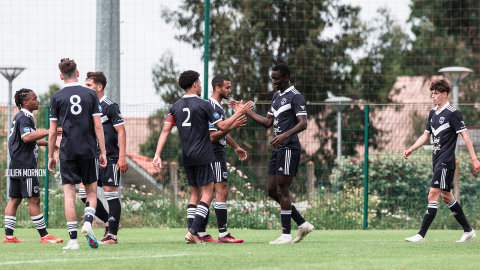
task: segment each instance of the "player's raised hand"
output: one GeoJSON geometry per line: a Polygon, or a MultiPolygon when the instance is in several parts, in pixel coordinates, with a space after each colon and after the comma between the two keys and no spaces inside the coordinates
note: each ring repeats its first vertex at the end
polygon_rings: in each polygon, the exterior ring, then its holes
{"type": "Polygon", "coordinates": [[[474,170],[477,174],[480,173],[480,163],[477,158],[475,161],[474,159],[472,166],[473,164],[474,170]]]}
{"type": "Polygon", "coordinates": [[[155,156],[153,161],[153,165],[156,171],[157,169],[157,171],[160,170],[161,166],[161,160],[160,156],[155,156]]]}
{"type": "Polygon", "coordinates": [[[55,158],[49,158],[48,163],[48,170],[53,173],[55,174],[56,163],[57,163],[55,158]]]}
{"type": "Polygon", "coordinates": [[[125,157],[121,156],[123,157],[120,157],[117,163],[117,170],[120,170],[122,174],[123,173],[126,173],[128,169],[128,164],[125,157]]]}
{"type": "Polygon", "coordinates": [[[240,161],[243,161],[247,159],[247,151],[246,151],[243,149],[239,147],[235,149],[235,152],[238,156],[240,161]]]}
{"type": "Polygon", "coordinates": [[[409,150],[405,150],[403,153],[403,157],[406,159],[408,159],[408,157],[414,152],[412,150],[408,149],[409,150]]]}
{"type": "Polygon", "coordinates": [[[99,168],[105,168],[107,165],[106,153],[101,153],[99,157],[99,168]]]}
{"type": "Polygon", "coordinates": [[[240,117],[232,124],[231,129],[235,129],[243,126],[246,126],[247,119],[246,116],[242,116],[240,117]]]}
{"type": "Polygon", "coordinates": [[[241,101],[243,100],[239,101],[232,100],[228,102],[229,105],[232,109],[237,110],[237,107],[241,105],[243,105],[243,101],[241,101]]]}
{"type": "Polygon", "coordinates": [[[237,111],[238,111],[242,114],[244,114],[251,110],[252,110],[253,106],[253,101],[250,101],[245,104],[243,105],[238,105],[237,107],[237,111]]]}

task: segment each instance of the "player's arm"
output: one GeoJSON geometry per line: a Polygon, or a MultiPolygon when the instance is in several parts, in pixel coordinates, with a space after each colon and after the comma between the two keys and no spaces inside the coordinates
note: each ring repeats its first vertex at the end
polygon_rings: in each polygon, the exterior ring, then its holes
{"type": "Polygon", "coordinates": [[[99,166],[101,168],[105,168],[107,164],[106,157],[105,139],[104,136],[103,126],[101,122],[101,117],[100,115],[91,116],[93,117],[94,127],[94,129],[99,147],[100,149],[99,166]]]}
{"type": "Polygon", "coordinates": [[[239,160],[242,161],[246,159],[247,159],[247,151],[246,151],[238,146],[238,145],[233,139],[230,135],[226,135],[226,140],[227,144],[233,148],[238,156],[239,156],[239,160]]]}
{"type": "Polygon", "coordinates": [[[466,147],[469,152],[470,153],[473,164],[472,164],[476,173],[479,173],[480,171],[480,163],[477,158],[474,150],[473,145],[469,136],[468,132],[466,130],[461,132],[460,132],[465,142],[466,147]]]}
{"type": "Polygon", "coordinates": [[[298,123],[291,129],[284,133],[275,137],[270,143],[271,147],[276,147],[282,144],[286,139],[299,133],[307,129],[307,116],[305,115],[296,115],[298,123]]]}
{"type": "Polygon", "coordinates": [[[156,152],[154,157],[153,164],[155,169],[158,170],[161,168],[161,158],[160,158],[162,150],[165,145],[167,138],[173,128],[174,124],[170,122],[165,122],[161,133],[158,142],[156,152]]]}
{"type": "MultiPolygon", "coordinates": [[[[266,118],[257,114],[251,110],[246,112],[247,115],[256,122],[263,126],[263,127],[267,129],[271,127],[273,124],[274,120],[274,116],[271,114],[267,114],[266,118]]],[[[235,101],[233,100],[228,103],[232,109],[237,110],[237,106],[241,105],[244,103],[241,101],[235,101]]]]}
{"type": "Polygon", "coordinates": [[[42,140],[38,140],[37,142],[38,146],[47,146],[48,148],[48,141],[42,140]]]}
{"type": "MultiPolygon", "coordinates": [[[[57,138],[57,120],[50,120],[49,137],[48,145],[49,149],[55,149],[55,145],[57,138]]],[[[56,160],[54,156],[55,151],[49,151],[48,156],[48,169],[53,173],[55,173],[56,164],[56,160]]]]}
{"type": "MultiPolygon", "coordinates": [[[[237,106],[237,110],[234,115],[227,119],[223,121],[220,121],[216,123],[211,123],[214,124],[218,129],[222,130],[226,130],[232,126],[238,118],[239,118],[244,114],[251,110],[253,107],[253,103],[254,102],[250,101],[249,102],[243,105],[239,105],[237,106]]],[[[213,107],[212,110],[213,112],[213,107]]]]}
{"type": "Polygon", "coordinates": [[[413,152],[414,151],[420,147],[428,141],[430,137],[430,132],[429,134],[426,130],[423,135],[419,137],[415,143],[408,149],[404,151],[403,156],[406,159],[408,159],[408,155],[409,157],[413,152]]]}
{"type": "Polygon", "coordinates": [[[236,120],[233,125],[229,128],[225,130],[217,130],[215,127],[214,129],[210,128],[210,137],[212,142],[217,142],[223,138],[228,135],[228,134],[231,130],[247,125],[245,124],[247,120],[245,116],[242,116],[236,120]]]}
{"type": "Polygon", "coordinates": [[[38,141],[49,135],[49,130],[44,130],[46,131],[32,132],[28,133],[23,136],[22,139],[25,143],[33,142],[34,141],[38,141]]]}
{"type": "Polygon", "coordinates": [[[119,158],[118,163],[117,162],[118,167],[122,173],[126,173],[128,169],[128,164],[126,160],[126,134],[125,125],[123,124],[114,127],[118,135],[119,154],[119,158]]]}

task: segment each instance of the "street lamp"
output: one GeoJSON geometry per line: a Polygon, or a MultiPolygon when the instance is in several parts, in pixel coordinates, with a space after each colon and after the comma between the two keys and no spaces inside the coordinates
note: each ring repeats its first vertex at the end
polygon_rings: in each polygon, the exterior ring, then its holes
{"type": "Polygon", "coordinates": [[[453,84],[453,107],[454,107],[458,109],[458,86],[461,81],[470,73],[474,71],[473,70],[463,67],[448,67],[438,70],[438,72],[443,73],[443,75],[449,79],[453,84]]]}
{"type": "Polygon", "coordinates": [[[334,104],[333,107],[336,110],[337,114],[337,157],[338,163],[339,165],[341,161],[342,151],[342,143],[341,124],[341,113],[347,105],[342,105],[342,102],[347,103],[352,101],[353,100],[347,97],[340,97],[334,96],[329,90],[327,93],[328,97],[325,101],[325,102],[334,104]]]}
{"type": "MultiPolygon", "coordinates": [[[[8,169],[10,162],[10,158],[8,144],[9,132],[9,128],[11,124],[12,116],[12,103],[11,105],[12,97],[12,84],[13,80],[26,68],[20,67],[6,67],[4,68],[0,68],[0,73],[7,79],[9,83],[8,98],[8,112],[6,128],[7,128],[7,169],[8,169]]],[[[7,198],[9,197],[8,195],[10,183],[10,178],[7,172],[7,176],[6,180],[7,182],[6,190],[7,194],[7,198]]]]}

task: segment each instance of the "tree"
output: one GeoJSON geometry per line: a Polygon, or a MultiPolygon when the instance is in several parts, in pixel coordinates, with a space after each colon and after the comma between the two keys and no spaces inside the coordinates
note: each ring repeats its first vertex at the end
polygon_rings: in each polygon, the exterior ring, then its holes
{"type": "MultiPolygon", "coordinates": [[[[60,86],[56,84],[52,84],[50,85],[49,86],[49,90],[45,93],[39,96],[38,98],[40,102],[40,107],[37,114],[36,115],[36,120],[35,118],[36,126],[39,128],[45,128],[46,126],[46,119],[47,121],[46,114],[46,107],[50,107],[50,99],[52,95],[60,90],[61,90],[60,86]]],[[[60,127],[60,122],[58,124],[60,127]]]]}

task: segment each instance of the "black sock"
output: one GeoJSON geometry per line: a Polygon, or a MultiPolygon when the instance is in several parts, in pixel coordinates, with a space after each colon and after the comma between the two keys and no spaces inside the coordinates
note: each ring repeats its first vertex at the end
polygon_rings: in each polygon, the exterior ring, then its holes
{"type": "Polygon", "coordinates": [[[282,234],[291,234],[291,220],[292,210],[281,210],[281,215],[282,231],[283,229],[282,234]]]}
{"type": "Polygon", "coordinates": [[[427,210],[424,217],[421,227],[421,228],[418,234],[420,234],[424,238],[428,230],[436,215],[439,203],[436,201],[429,201],[427,210]]]}
{"type": "Polygon", "coordinates": [[[453,214],[455,218],[463,228],[464,230],[464,232],[468,232],[472,231],[472,229],[467,220],[464,214],[463,210],[461,206],[458,201],[454,198],[451,202],[446,205],[449,207],[453,214]]]}
{"type": "MultiPolygon", "coordinates": [[[[108,221],[109,215],[104,206],[102,202],[97,198],[97,204],[96,211],[95,215],[101,220],[105,223],[109,222],[108,221]]],[[[80,189],[79,192],[79,196],[81,200],[82,200],[85,205],[86,202],[86,198],[85,191],[84,189],[80,189]]]]}
{"type": "MultiPolygon", "coordinates": [[[[107,200],[107,202],[109,206],[108,221],[109,231],[110,234],[117,235],[117,233],[119,225],[121,213],[121,205],[120,201],[118,197],[118,192],[105,192],[105,196],[107,200]]],[[[98,205],[97,208],[98,210],[98,205]]]]}
{"type": "Polygon", "coordinates": [[[299,226],[306,222],[302,215],[300,214],[293,204],[292,205],[292,209],[291,216],[292,218],[298,226],[299,226]]]}
{"type": "Polygon", "coordinates": [[[201,201],[197,207],[195,217],[192,225],[190,229],[189,230],[193,235],[197,235],[198,232],[201,226],[209,211],[209,206],[205,203],[201,201]]]}
{"type": "Polygon", "coordinates": [[[89,223],[93,224],[93,220],[95,215],[95,208],[89,206],[89,204],[87,201],[86,206],[86,207],[84,211],[84,221],[87,222],[91,222],[89,223]]]}
{"type": "Polygon", "coordinates": [[[16,217],[14,216],[5,216],[5,235],[8,236],[13,236],[14,231],[16,222],[16,217]]]}
{"type": "Polygon", "coordinates": [[[69,233],[70,239],[75,240],[73,239],[77,239],[77,221],[72,221],[74,222],[67,222],[67,229],[69,233]]]}
{"type": "Polygon", "coordinates": [[[192,226],[195,216],[197,206],[193,204],[189,204],[187,207],[187,216],[188,228],[189,230],[192,226]]]}
{"type": "Polygon", "coordinates": [[[207,215],[204,220],[198,232],[206,233],[204,232],[206,232],[206,228],[208,224],[209,217],[210,211],[208,211],[207,215]]]}
{"type": "Polygon", "coordinates": [[[227,232],[227,208],[226,203],[222,202],[216,202],[215,205],[215,211],[217,218],[217,222],[219,233],[223,233],[227,232]]]}
{"type": "Polygon", "coordinates": [[[44,237],[48,235],[48,233],[46,229],[46,226],[43,215],[41,214],[37,216],[32,216],[31,218],[33,222],[41,237],[44,237]]]}

